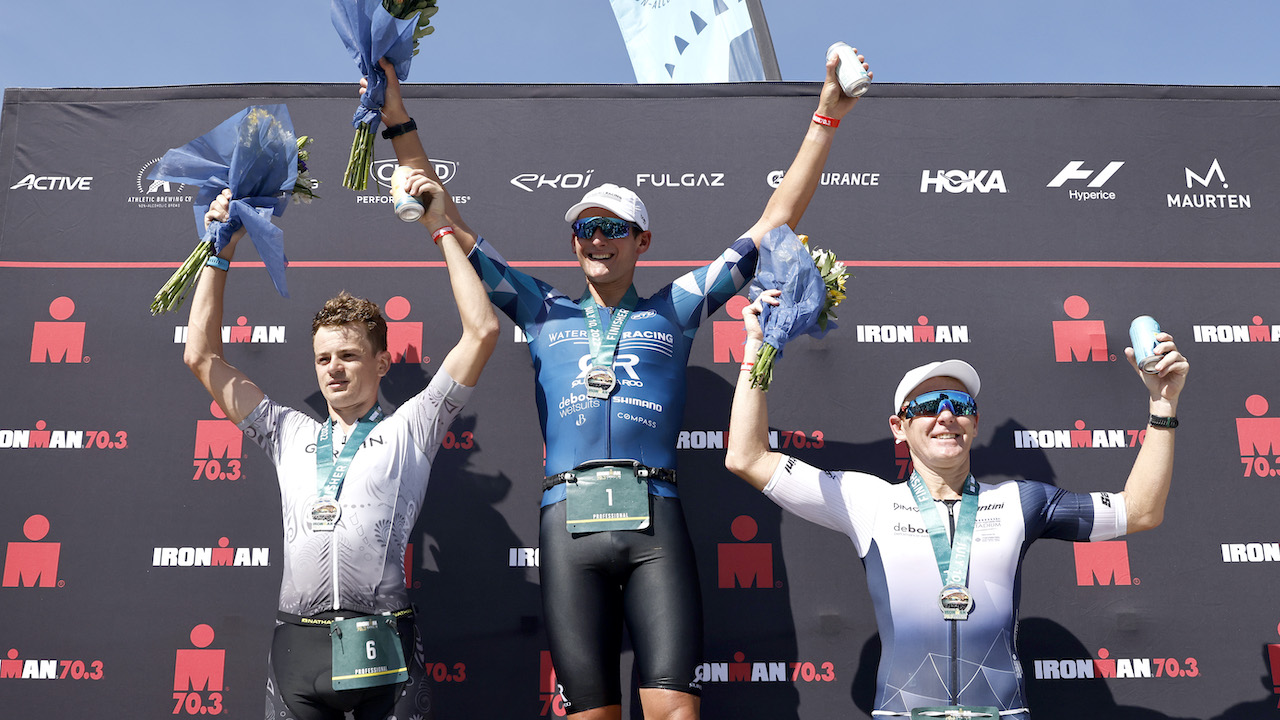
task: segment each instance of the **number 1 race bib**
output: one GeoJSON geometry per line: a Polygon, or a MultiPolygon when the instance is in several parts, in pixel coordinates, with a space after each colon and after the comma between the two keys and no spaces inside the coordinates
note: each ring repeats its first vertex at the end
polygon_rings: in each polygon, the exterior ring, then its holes
{"type": "Polygon", "coordinates": [[[647,480],[637,477],[634,467],[625,465],[606,465],[601,467],[581,466],[574,470],[576,481],[567,482],[566,526],[571,533],[623,530],[643,530],[650,526],[650,507],[647,480]]]}

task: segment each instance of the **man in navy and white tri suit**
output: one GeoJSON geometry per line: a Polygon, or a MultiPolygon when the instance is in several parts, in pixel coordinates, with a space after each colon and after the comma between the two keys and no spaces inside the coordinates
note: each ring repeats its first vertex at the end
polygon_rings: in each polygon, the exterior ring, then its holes
{"type": "MultiPolygon", "coordinates": [[[[649,249],[652,237],[647,209],[633,191],[610,183],[591,190],[564,215],[571,226],[570,249],[585,274],[586,290],[568,295],[512,267],[462,221],[456,205],[446,196],[449,217],[464,242],[474,241],[470,260],[489,288],[491,300],[520,326],[528,338],[535,371],[535,397],[546,448],[540,528],[540,579],[550,650],[566,711],[577,720],[615,720],[621,716],[620,654],[624,622],[631,636],[645,718],[698,718],[700,688],[695,676],[702,649],[701,601],[692,546],[676,491],[675,446],[685,403],[685,376],[691,341],[699,324],[746,284],[754,272],[758,246],[767,232],[785,224],[794,228],[815,192],[839,122],[857,102],[842,93],[833,62],[829,64],[817,108],[796,157],[756,223],[713,262],[681,277],[651,297],[640,298],[632,284],[639,256],[649,249]],[[621,473],[623,465],[645,481],[618,487],[636,489],[621,524],[647,513],[634,529],[581,530],[606,526],[577,523],[574,505],[581,478],[567,474],[595,459],[610,465],[601,474],[621,473]]],[[[431,170],[391,72],[382,116],[390,128],[410,128],[393,140],[400,164],[431,170]]],[[[592,518],[613,522],[615,513],[600,512],[592,518]]]]}
{"type": "MultiPolygon", "coordinates": [[[[316,378],[329,412],[323,422],[268,398],[245,374],[224,360],[221,335],[224,295],[230,263],[243,230],[202,271],[192,301],[184,361],[231,421],[268,453],[278,472],[284,532],[284,567],[271,654],[267,716],[300,720],[339,720],[349,711],[359,720],[382,720],[396,710],[403,684],[395,666],[361,668],[357,689],[338,688],[330,629],[336,618],[386,617],[388,640],[410,658],[414,633],[413,615],[405,587],[404,556],[409,535],[421,510],[432,462],[447,429],[466,402],[497,342],[499,327],[482,287],[456,238],[449,231],[439,202],[421,219],[443,251],[463,327],[462,338],[448,354],[427,388],[387,416],[378,405],[379,381],[390,369],[386,322],[375,303],[343,293],[329,300],[313,320],[312,337],[316,378]]],[[[206,221],[228,218],[229,190],[211,204],[206,221]]],[[[440,185],[420,175],[413,186],[415,194],[439,195],[440,185]]],[[[405,717],[418,711],[416,692],[399,711],[405,717]]]]}
{"type": "MultiPolygon", "coordinates": [[[[873,716],[909,716],[914,708],[947,706],[994,707],[1004,716],[1028,716],[1015,642],[1022,558],[1028,545],[1041,537],[1083,542],[1106,540],[1155,527],[1161,521],[1172,475],[1177,404],[1189,367],[1168,334],[1160,334],[1156,352],[1165,354],[1153,375],[1137,371],[1149,394],[1150,427],[1122,492],[1074,493],[1040,482],[1014,481],[991,485],[976,482],[970,470],[970,452],[977,432],[979,375],[968,363],[957,359],[931,363],[908,371],[896,389],[889,425],[896,442],[907,443],[915,469],[909,482],[895,484],[862,472],[822,470],[769,449],[766,394],[751,387],[746,371],[739,377],[732,411],[726,466],[782,507],[806,519],[849,536],[864,564],[882,644],[873,716]]],[[[746,362],[752,362],[761,346],[760,303],[778,304],[771,293],[743,311],[747,333],[746,362]]]]}

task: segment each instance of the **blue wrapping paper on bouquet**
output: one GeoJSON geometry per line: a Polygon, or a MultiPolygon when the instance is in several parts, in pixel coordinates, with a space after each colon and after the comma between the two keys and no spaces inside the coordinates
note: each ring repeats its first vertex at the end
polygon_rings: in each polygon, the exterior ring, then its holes
{"type": "Polygon", "coordinates": [[[331,20],[343,43],[368,85],[353,116],[352,123],[356,130],[356,137],[343,186],[362,191],[367,185],[368,168],[372,158],[372,137],[380,123],[380,112],[385,100],[387,78],[378,61],[384,57],[393,65],[398,79],[402,81],[407,79],[415,47],[414,42],[418,21],[415,17],[399,20],[386,11],[381,0],[331,0],[331,20]]]}
{"type": "Polygon", "coordinates": [[[783,225],[768,232],[760,243],[757,270],[748,290],[748,296],[753,301],[765,290],[781,290],[778,307],[765,304],[760,318],[765,344],[752,370],[753,387],[768,388],[774,361],[782,356],[785,343],[806,334],[820,339],[836,325],[828,321],[823,328],[818,322],[827,303],[826,284],[809,251],[789,226],[783,225]]]}
{"type": "Polygon", "coordinates": [[[283,297],[288,297],[285,273],[287,262],[283,248],[283,232],[271,222],[270,217],[282,215],[288,204],[298,178],[298,146],[287,106],[279,104],[249,107],[224,121],[211,131],[181,147],[168,150],[147,177],[151,179],[182,183],[198,187],[193,208],[198,235],[211,246],[212,255],[219,253],[242,226],[246,229],[276,288],[283,297]],[[229,187],[232,197],[228,222],[211,222],[205,229],[204,216],[210,203],[229,187]]]}

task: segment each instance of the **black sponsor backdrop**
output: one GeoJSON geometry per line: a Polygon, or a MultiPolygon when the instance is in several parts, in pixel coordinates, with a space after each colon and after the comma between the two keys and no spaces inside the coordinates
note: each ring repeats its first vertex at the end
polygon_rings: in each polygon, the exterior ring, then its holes
{"type": "MultiPolygon", "coordinates": [[[[984,377],[982,431],[974,468],[983,482],[1025,476],[1081,491],[1122,489],[1134,448],[1015,449],[1016,429],[1142,429],[1145,393],[1122,357],[1130,318],[1150,312],[1172,331],[1197,367],[1183,402],[1176,477],[1163,527],[1125,540],[1133,583],[1078,585],[1072,545],[1045,541],[1030,549],[1022,578],[1021,649],[1036,717],[1270,717],[1278,714],[1266,644],[1278,642],[1274,563],[1223,563],[1223,543],[1275,542],[1276,477],[1245,477],[1235,427],[1254,394],[1276,403],[1276,343],[1197,344],[1193,325],[1280,324],[1274,291],[1279,95],[1275,88],[879,85],[844,122],[826,169],[837,177],[819,189],[800,229],[852,265],[840,331],[789,346],[770,396],[773,427],[806,434],[805,460],[896,477],[898,468],[886,425],[892,389],[906,367],[954,355],[973,361],[984,377]],[[1108,360],[1055,362],[1053,322],[1080,319],[1063,305],[1074,296],[1088,301],[1086,320],[1105,322],[1108,360]],[[1151,678],[1036,680],[1033,661],[1094,658],[1151,659],[1151,678]],[[855,325],[917,325],[963,326],[967,344],[859,343],[855,325]],[[1168,195],[1247,195],[1250,208],[1170,208],[1168,195]],[[1005,187],[921,191],[922,177],[953,171],[1005,187]],[[1100,189],[1115,199],[1072,200],[1114,161],[1125,163],[1100,189]],[[1081,178],[1046,187],[1070,161],[1080,161],[1081,178]],[[1205,177],[1216,160],[1223,174],[1188,189],[1188,170],[1205,177]]],[[[189,203],[158,209],[142,166],[252,103],[287,102],[298,132],[317,137],[312,163],[322,201],[289,209],[284,219],[292,299],[279,298],[247,245],[233,267],[225,324],[286,327],[286,343],[228,344],[228,356],[275,398],[297,407],[320,407],[309,358],[309,316],[337,290],[411,303],[405,321],[425,324],[424,364],[397,364],[383,388],[391,406],[422,388],[460,332],[445,272],[422,232],[340,186],[355,101],[351,86],[246,85],[102,90],[8,90],[0,132],[0,329],[5,382],[0,429],[101,430],[128,447],[71,449],[0,448],[0,538],[10,555],[33,514],[49,519],[47,542],[61,543],[56,587],[0,587],[0,659],[70,661],[65,679],[0,678],[0,705],[10,717],[187,716],[171,689],[176,655],[201,623],[216,633],[208,648],[225,650],[224,715],[258,718],[280,566],[280,522],[273,468],[247,441],[238,480],[193,480],[197,422],[210,419],[209,400],[183,367],[175,330],[186,317],[150,317],[149,298],[196,241],[189,203]],[[217,547],[224,536],[232,548],[270,548],[270,567],[152,567],[155,547],[217,547]],[[84,362],[31,362],[36,322],[84,322],[84,362]],[[102,661],[102,679],[74,679],[74,661],[102,661]],[[72,299],[74,313],[52,318],[51,302],[72,299]]],[[[513,261],[550,262],[531,271],[572,294],[582,288],[561,214],[587,187],[610,180],[639,190],[653,217],[654,242],[637,285],[647,295],[695,263],[709,259],[756,219],[771,191],[766,178],[789,165],[815,103],[816,85],[779,83],[708,87],[562,86],[412,86],[409,103],[433,157],[454,163],[448,182],[466,217],[513,261]]],[[[545,646],[535,568],[508,568],[509,549],[535,546],[541,453],[527,352],[504,317],[504,339],[438,461],[414,541],[412,596],[421,609],[427,661],[445,665],[435,689],[437,717],[536,717],[548,711],[539,655],[545,646]]],[[[786,662],[787,681],[708,683],[702,704],[707,717],[868,717],[878,640],[862,571],[848,539],[786,515],[724,470],[722,449],[688,449],[680,455],[681,490],[697,544],[706,608],[708,662],[786,662]],[[774,587],[719,588],[719,553],[743,514],[758,524],[751,542],[772,544],[774,587]]],[[[711,322],[693,349],[686,430],[719,433],[726,428],[736,362],[715,363],[711,322]]],[[[376,158],[391,159],[390,144],[378,140],[376,158]]],[[[712,321],[739,325],[724,309],[712,321]]]]}

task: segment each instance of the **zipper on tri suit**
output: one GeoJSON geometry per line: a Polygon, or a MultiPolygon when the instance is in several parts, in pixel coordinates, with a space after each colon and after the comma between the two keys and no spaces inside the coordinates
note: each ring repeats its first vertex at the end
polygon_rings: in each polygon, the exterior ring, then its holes
{"type": "MultiPolygon", "coordinates": [[[[959,670],[958,653],[959,646],[958,633],[958,622],[954,620],[950,621],[950,684],[949,688],[950,704],[955,705],[959,704],[958,674],[959,670]]],[[[958,501],[943,501],[947,507],[950,529],[950,544],[954,546],[955,522],[955,507],[958,501]]]]}

